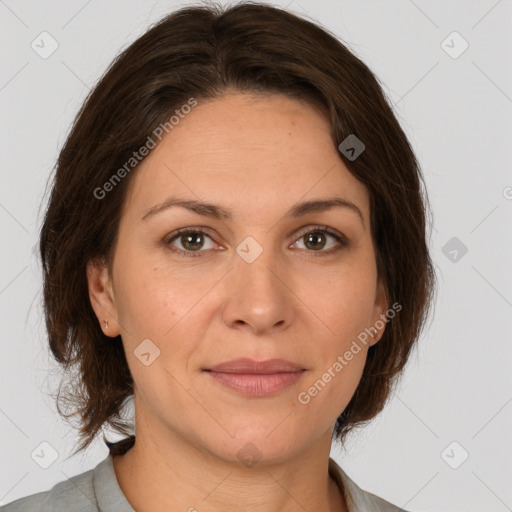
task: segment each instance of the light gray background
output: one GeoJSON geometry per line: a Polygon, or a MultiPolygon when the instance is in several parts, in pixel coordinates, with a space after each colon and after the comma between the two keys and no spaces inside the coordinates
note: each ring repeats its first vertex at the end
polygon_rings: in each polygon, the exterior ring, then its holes
{"type": "MultiPolygon", "coordinates": [[[[333,447],[333,454],[349,475],[363,488],[412,511],[502,512],[512,509],[511,463],[512,391],[510,372],[512,356],[510,319],[512,311],[511,235],[512,201],[511,147],[512,89],[512,0],[450,1],[403,0],[371,1],[283,0],[274,4],[311,17],[341,37],[381,80],[423,167],[434,212],[431,246],[440,284],[434,319],[411,360],[401,384],[385,411],[352,439],[346,454],[333,447]],[[442,250],[452,237],[457,237],[469,251],[454,262],[442,250]],[[455,59],[445,51],[446,45],[459,52],[462,41],[448,35],[457,30],[470,47],[455,59]],[[465,449],[470,457],[457,469],[450,468],[460,461],[465,449]]],[[[0,424],[0,504],[47,489],[66,478],[92,468],[108,454],[100,440],[84,455],[66,460],[76,443],[75,433],[61,421],[47,392],[55,389],[59,378],[52,375],[40,306],[40,271],[36,248],[44,186],[78,107],[114,56],[145,31],[149,24],[184,2],[60,0],[51,2],[0,0],[1,65],[0,70],[1,138],[0,232],[2,247],[0,274],[1,349],[0,424]],[[60,456],[47,470],[37,466],[30,454],[43,442],[51,443],[60,456]],[[60,46],[48,59],[41,58],[30,46],[43,30],[49,32],[60,46]]]]}

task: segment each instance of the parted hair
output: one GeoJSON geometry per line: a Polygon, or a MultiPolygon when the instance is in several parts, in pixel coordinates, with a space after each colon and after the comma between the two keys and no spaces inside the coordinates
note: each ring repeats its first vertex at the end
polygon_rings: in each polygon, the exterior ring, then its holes
{"type": "Polygon", "coordinates": [[[90,92],[78,112],[56,162],[39,240],[43,277],[43,308],[50,349],[63,373],[56,397],[57,409],[63,418],[78,418],[79,444],[75,453],[86,449],[105,426],[128,436],[134,430],[133,420],[120,414],[125,402],[133,396],[133,379],[127,363],[121,337],[109,338],[103,332],[89,300],[86,267],[90,260],[104,261],[110,273],[120,218],[128,186],[137,170],[136,164],[103,198],[96,193],[146,142],[157,127],[166,123],[175,111],[192,97],[198,102],[222,97],[228,91],[252,94],[283,94],[318,107],[330,124],[332,141],[336,148],[351,134],[364,143],[365,150],[354,160],[339,150],[339,155],[348,169],[369,190],[371,235],[374,243],[378,276],[383,281],[389,304],[399,303],[402,309],[387,324],[381,340],[369,348],[362,377],[354,394],[344,411],[339,411],[332,438],[343,442],[349,430],[370,421],[383,409],[423,329],[434,301],[436,276],[429,253],[427,236],[428,218],[431,213],[424,178],[412,148],[376,76],[341,40],[315,22],[268,4],[245,2],[223,7],[213,3],[185,7],[168,14],[118,54],[90,92]]]}

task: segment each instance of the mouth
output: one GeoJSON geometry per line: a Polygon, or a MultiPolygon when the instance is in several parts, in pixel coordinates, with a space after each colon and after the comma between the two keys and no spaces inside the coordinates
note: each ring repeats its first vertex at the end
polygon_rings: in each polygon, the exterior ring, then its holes
{"type": "Polygon", "coordinates": [[[285,372],[269,374],[252,374],[228,373],[212,371],[206,371],[210,376],[225,387],[247,396],[259,397],[273,395],[285,389],[298,381],[306,370],[302,370],[297,372],[285,372]]]}
{"type": "Polygon", "coordinates": [[[221,363],[205,369],[207,371],[227,373],[248,374],[258,374],[263,375],[268,374],[285,373],[298,372],[304,370],[300,365],[284,359],[271,359],[259,362],[248,358],[240,358],[221,363]]]}
{"type": "Polygon", "coordinates": [[[287,388],[297,382],[307,370],[296,364],[282,359],[273,359],[259,362],[244,358],[225,362],[203,370],[216,381],[231,390],[246,396],[259,397],[273,395],[287,388]]]}

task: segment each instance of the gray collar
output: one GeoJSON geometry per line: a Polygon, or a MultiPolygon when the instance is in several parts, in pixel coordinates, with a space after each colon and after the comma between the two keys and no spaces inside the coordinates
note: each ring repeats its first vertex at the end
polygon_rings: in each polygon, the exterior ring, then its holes
{"type": "Polygon", "coordinates": [[[101,463],[97,465],[93,472],[93,485],[99,510],[105,512],[114,510],[117,512],[135,512],[122,491],[118,483],[114,469],[113,458],[110,453],[101,463]]]}

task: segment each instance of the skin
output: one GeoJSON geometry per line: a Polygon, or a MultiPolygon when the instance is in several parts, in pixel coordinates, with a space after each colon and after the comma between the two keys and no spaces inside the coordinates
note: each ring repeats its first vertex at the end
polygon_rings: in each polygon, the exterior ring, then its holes
{"type": "Polygon", "coordinates": [[[251,95],[229,92],[220,99],[199,102],[143,161],[132,178],[122,213],[111,275],[96,261],[88,265],[89,296],[101,326],[108,336],[121,336],[135,385],[134,399],[137,429],[136,445],[124,455],[113,458],[120,487],[136,511],[247,511],[251,512],[346,511],[347,503],[327,471],[334,423],[349,402],[361,378],[369,346],[381,339],[383,327],[306,406],[296,399],[326,372],[364,329],[372,326],[388,308],[383,285],[378,280],[375,255],[369,224],[369,196],[366,187],[349,172],[330,136],[330,125],[321,112],[308,105],[282,95],[251,95]],[[299,364],[307,370],[295,384],[270,397],[248,397],[227,389],[201,369],[239,357],[249,357],[259,361],[279,357],[299,364]],[[233,219],[213,219],[176,206],[142,220],[147,210],[172,196],[211,202],[233,211],[233,219]],[[303,201],[336,196],[352,202],[361,210],[365,223],[349,208],[334,208],[295,218],[284,216],[291,206],[303,201]],[[236,248],[250,235],[264,250],[251,264],[238,255],[236,248]],[[148,367],[133,353],[144,339],[150,339],[161,353],[148,367]],[[208,233],[195,245],[182,236],[168,242],[168,235],[183,227],[204,228],[208,233]],[[315,225],[326,226],[345,236],[350,244],[344,248],[329,234],[307,245],[308,233],[319,233],[315,225]],[[237,454],[248,442],[255,446],[262,459],[250,467],[242,463],[237,454]],[[195,250],[200,256],[181,256],[171,250],[195,250]]]}

